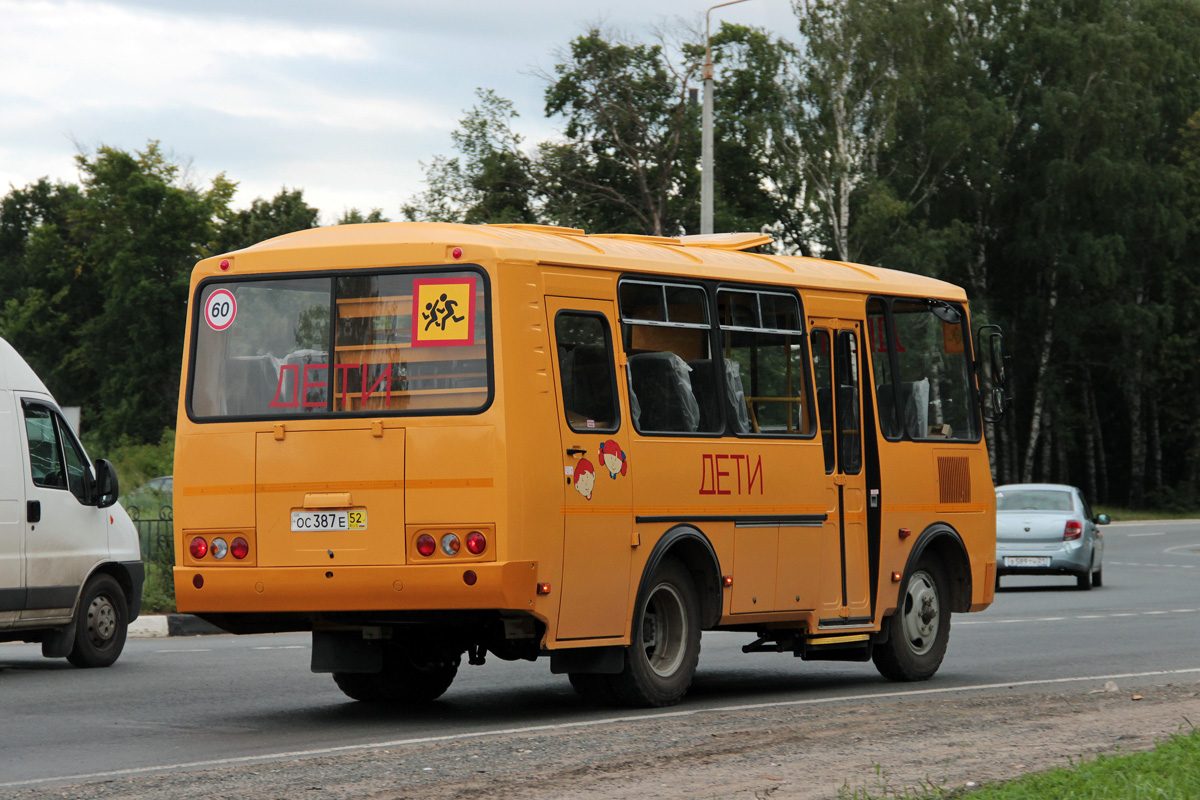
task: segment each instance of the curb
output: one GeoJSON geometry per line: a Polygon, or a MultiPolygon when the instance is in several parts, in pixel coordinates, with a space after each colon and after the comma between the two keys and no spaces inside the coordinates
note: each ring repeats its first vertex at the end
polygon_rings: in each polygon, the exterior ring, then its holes
{"type": "Polygon", "coordinates": [[[158,615],[140,616],[128,626],[128,638],[158,638],[172,636],[187,636],[225,634],[223,630],[195,616],[187,614],[158,615]]]}

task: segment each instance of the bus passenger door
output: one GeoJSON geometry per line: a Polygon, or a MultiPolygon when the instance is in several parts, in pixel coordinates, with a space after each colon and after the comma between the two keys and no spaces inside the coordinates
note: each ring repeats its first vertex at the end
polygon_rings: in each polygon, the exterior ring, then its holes
{"type": "Polygon", "coordinates": [[[546,303],[555,369],[561,443],[563,453],[564,519],[563,562],[557,639],[624,636],[628,626],[629,587],[632,550],[632,491],[630,467],[626,459],[629,425],[622,423],[614,348],[615,311],[613,302],[547,296],[546,303]]]}
{"type": "Polygon", "coordinates": [[[810,318],[811,338],[818,411],[826,468],[826,521],[824,531],[819,613],[820,627],[858,626],[871,624],[866,482],[863,461],[861,377],[861,323],[832,319],[810,318]]]}

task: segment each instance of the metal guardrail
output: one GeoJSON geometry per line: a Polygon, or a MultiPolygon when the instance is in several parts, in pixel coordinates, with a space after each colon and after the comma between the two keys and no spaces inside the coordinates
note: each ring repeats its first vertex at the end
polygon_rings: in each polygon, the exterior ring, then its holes
{"type": "Polygon", "coordinates": [[[174,563],[173,515],[171,506],[163,506],[159,509],[157,518],[142,518],[140,509],[135,506],[131,506],[126,509],[138,532],[142,559],[147,562],[174,563]]]}

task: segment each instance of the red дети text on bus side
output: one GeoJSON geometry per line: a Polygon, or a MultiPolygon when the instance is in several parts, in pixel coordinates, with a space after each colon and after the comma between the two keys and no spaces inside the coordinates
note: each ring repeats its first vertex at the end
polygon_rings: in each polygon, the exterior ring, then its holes
{"type": "Polygon", "coordinates": [[[759,495],[763,494],[763,484],[762,461],[759,455],[752,465],[751,456],[740,454],[703,454],[699,495],[710,495],[753,494],[756,482],[759,495]]]}
{"type": "MultiPolygon", "coordinates": [[[[312,370],[325,370],[330,366],[325,363],[304,365],[302,377],[299,365],[281,365],[274,397],[269,404],[270,408],[326,407],[326,399],[308,401],[308,390],[326,389],[328,381],[311,381],[308,373],[312,370]],[[292,400],[288,401],[281,400],[285,385],[285,373],[292,372],[290,384],[292,400]]],[[[347,408],[350,370],[359,370],[361,377],[360,401],[364,402],[375,395],[382,385],[386,401],[390,405],[392,392],[390,369],[384,372],[368,387],[367,382],[368,364],[360,363],[336,364],[334,369],[341,372],[342,398],[342,409],[347,408]]]]}

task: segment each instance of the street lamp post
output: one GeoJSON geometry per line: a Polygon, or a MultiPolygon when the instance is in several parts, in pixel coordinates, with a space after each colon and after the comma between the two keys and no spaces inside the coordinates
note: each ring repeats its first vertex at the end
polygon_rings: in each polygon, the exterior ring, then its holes
{"type": "Polygon", "coordinates": [[[714,186],[713,163],[713,67],[710,43],[710,16],[712,11],[718,8],[744,2],[748,0],[730,0],[710,7],[706,12],[706,49],[702,75],[704,84],[704,91],[702,115],[702,170],[701,201],[701,234],[713,234],[713,200],[714,186]]]}

